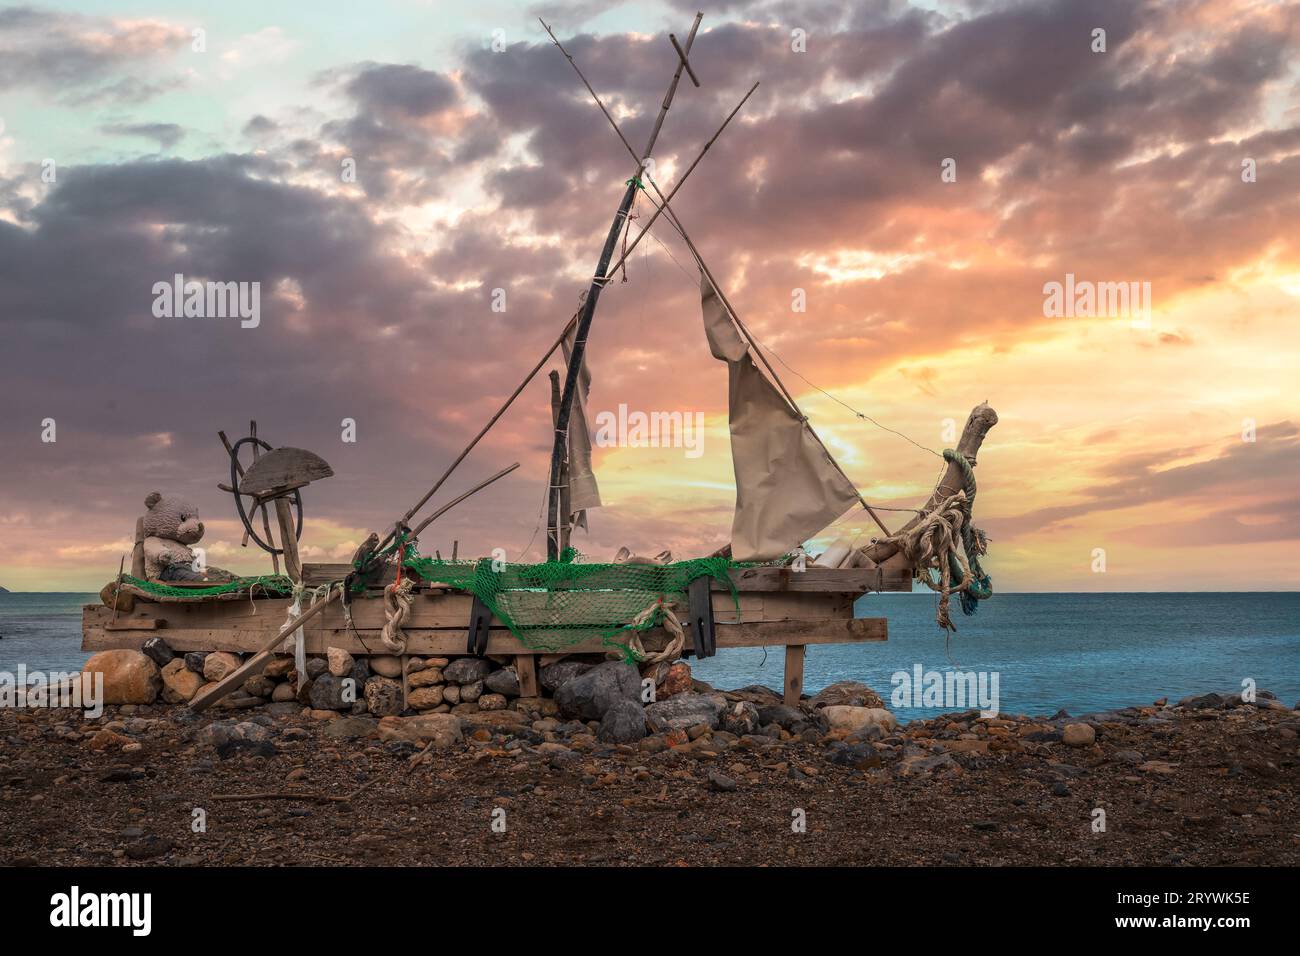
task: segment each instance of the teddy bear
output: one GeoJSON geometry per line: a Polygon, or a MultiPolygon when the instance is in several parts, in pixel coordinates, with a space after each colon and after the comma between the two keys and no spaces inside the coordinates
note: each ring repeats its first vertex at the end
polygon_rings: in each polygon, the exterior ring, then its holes
{"type": "Polygon", "coordinates": [[[233,580],[232,573],[208,565],[201,571],[195,570],[195,554],[190,546],[201,540],[205,529],[198,516],[197,508],[182,499],[163,495],[155,491],[145,498],[147,512],[143,519],[146,578],[153,581],[205,582],[222,583],[233,580]]]}

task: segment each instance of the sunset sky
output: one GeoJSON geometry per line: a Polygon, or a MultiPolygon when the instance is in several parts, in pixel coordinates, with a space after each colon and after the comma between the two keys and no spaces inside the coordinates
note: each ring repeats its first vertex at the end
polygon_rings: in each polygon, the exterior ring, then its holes
{"type": "MultiPolygon", "coordinates": [[[[1244,0],[996,2],[552,2],[185,3],[84,1],[0,8],[0,584],[14,590],[96,590],[114,575],[149,491],[183,495],[200,506],[210,562],[241,571],[270,571],[265,554],[242,548],[217,429],[239,437],[254,417],[270,442],[315,450],[337,474],[306,489],[306,559],[338,561],[413,504],[551,344],[585,290],[632,162],[536,19],[551,22],[634,144],[644,142],[677,60],[666,34],[686,35],[696,8],[706,15],[691,57],[703,87],[681,86],[654,156],[665,193],[754,80],[760,87],[672,202],[720,282],[835,455],[869,501],[897,509],[923,502],[970,408],[987,399],[1001,417],[979,456],[976,520],[992,538],[986,565],[999,591],[1291,590],[1300,582],[1300,4],[1244,0]],[[185,278],[261,283],[261,319],[155,317],[153,285],[185,278]],[[1149,282],[1151,315],[1045,315],[1045,285],[1149,282]],[[917,444],[858,419],[823,390],[917,444]],[[346,418],[356,420],[356,443],[341,441],[346,418]]],[[[704,343],[697,278],[680,239],[658,223],[601,298],[590,338],[591,416],[603,410],[703,412],[707,431],[699,458],[675,448],[596,448],[595,468],[605,502],[574,543],[595,560],[620,548],[696,557],[727,542],[734,494],[726,426],[727,373],[704,343]]],[[[423,550],[543,558],[539,519],[551,441],[548,381],[541,375],[439,495],[439,503],[517,459],[520,470],[438,521],[423,536],[423,550]]],[[[815,542],[877,534],[860,512],[847,516],[815,542]]]]}

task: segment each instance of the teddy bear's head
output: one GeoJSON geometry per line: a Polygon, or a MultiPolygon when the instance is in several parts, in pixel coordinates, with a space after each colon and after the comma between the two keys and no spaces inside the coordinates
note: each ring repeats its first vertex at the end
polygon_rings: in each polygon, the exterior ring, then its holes
{"type": "Polygon", "coordinates": [[[204,527],[198,516],[197,507],[176,497],[164,496],[158,492],[153,492],[145,500],[147,512],[143,518],[145,535],[177,541],[187,546],[197,543],[203,537],[204,527]]]}

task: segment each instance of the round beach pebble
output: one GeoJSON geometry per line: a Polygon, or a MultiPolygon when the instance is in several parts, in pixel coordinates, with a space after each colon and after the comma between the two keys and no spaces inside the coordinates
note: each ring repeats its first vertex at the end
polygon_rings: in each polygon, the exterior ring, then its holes
{"type": "Polygon", "coordinates": [[[1087,724],[1079,723],[1066,724],[1062,732],[1062,739],[1065,744],[1072,747],[1083,747],[1092,745],[1095,741],[1095,731],[1093,727],[1087,724]]]}

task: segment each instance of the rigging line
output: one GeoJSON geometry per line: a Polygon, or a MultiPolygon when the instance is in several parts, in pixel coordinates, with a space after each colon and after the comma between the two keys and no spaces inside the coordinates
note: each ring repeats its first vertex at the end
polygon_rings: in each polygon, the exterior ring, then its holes
{"type": "MultiPolygon", "coordinates": [[[[847,409],[857,417],[866,421],[885,431],[900,437],[922,450],[942,459],[942,454],[914,440],[910,436],[882,424],[873,418],[858,410],[830,392],[812,382],[805,376],[789,364],[776,350],[753,334],[751,329],[751,336],[759,346],[776,358],[786,369],[797,376],[809,386],[847,409]]],[[[663,216],[674,230],[685,239],[685,235],[676,221],[673,209],[665,207],[663,216]]],[[[653,179],[647,175],[658,192],[658,186],[653,179]]],[[[689,277],[689,273],[678,263],[679,268],[689,277]]],[[[733,313],[732,318],[736,319],[733,313]]]]}

